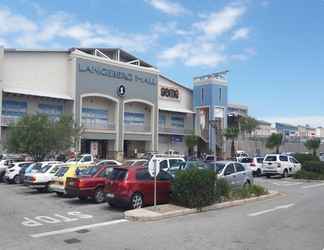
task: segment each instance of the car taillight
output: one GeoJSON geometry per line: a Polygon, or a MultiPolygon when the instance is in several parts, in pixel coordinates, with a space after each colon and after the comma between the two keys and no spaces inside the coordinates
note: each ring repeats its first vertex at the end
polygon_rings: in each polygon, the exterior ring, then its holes
{"type": "Polygon", "coordinates": [[[32,176],[32,182],[35,182],[36,181],[36,177],[32,176]]]}

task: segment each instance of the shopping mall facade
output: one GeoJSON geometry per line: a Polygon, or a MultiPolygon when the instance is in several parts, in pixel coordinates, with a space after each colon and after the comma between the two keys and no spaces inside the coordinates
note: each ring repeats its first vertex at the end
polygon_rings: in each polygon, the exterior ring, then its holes
{"type": "Polygon", "coordinates": [[[185,136],[193,134],[199,135],[200,141],[198,147],[200,151],[224,151],[220,129],[226,127],[227,97],[227,83],[222,74],[214,74],[193,78],[193,89],[184,86],[160,73],[158,69],[125,51],[120,49],[75,48],[67,50],[44,50],[10,49],[0,47],[0,70],[1,140],[5,141],[9,124],[26,115],[40,113],[46,114],[53,119],[57,119],[64,113],[72,115],[76,123],[82,126],[81,140],[75,150],[84,153],[94,153],[100,158],[131,158],[141,153],[153,151],[162,153],[170,149],[186,154],[188,150],[185,141],[185,136]]]}

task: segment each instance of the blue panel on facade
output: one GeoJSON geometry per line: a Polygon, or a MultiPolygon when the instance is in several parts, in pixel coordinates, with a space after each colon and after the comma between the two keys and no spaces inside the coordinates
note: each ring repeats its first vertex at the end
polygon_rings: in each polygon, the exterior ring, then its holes
{"type": "Polygon", "coordinates": [[[27,102],[25,101],[7,100],[3,100],[2,105],[2,115],[7,116],[21,117],[27,114],[27,102]]]}
{"type": "Polygon", "coordinates": [[[124,120],[125,124],[132,124],[136,125],[143,124],[143,126],[145,121],[144,117],[145,117],[144,113],[130,112],[125,112],[124,115],[124,120]]]}

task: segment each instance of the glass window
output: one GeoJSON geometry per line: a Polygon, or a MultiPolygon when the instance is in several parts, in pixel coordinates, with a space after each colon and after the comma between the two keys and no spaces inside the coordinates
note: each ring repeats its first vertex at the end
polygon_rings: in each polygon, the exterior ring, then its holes
{"type": "Polygon", "coordinates": [[[236,171],[239,172],[245,171],[245,170],[244,166],[238,163],[235,163],[236,171]]]}
{"type": "Polygon", "coordinates": [[[183,161],[179,159],[171,159],[169,160],[170,168],[171,169],[179,169],[180,166],[183,161]]]}
{"type": "Polygon", "coordinates": [[[219,173],[217,174],[221,173],[225,166],[225,164],[219,163],[211,163],[209,164],[208,165],[208,169],[213,170],[217,173],[219,173]]]}
{"type": "Polygon", "coordinates": [[[229,164],[226,168],[224,174],[225,175],[230,175],[234,173],[235,173],[235,169],[233,164],[229,164]]]}
{"type": "Polygon", "coordinates": [[[162,181],[170,181],[172,178],[172,176],[166,172],[164,171],[160,171],[158,175],[157,176],[157,180],[162,181]]]}
{"type": "Polygon", "coordinates": [[[295,158],[291,157],[289,157],[290,162],[295,163],[295,164],[299,163],[295,158]]]}
{"type": "Polygon", "coordinates": [[[264,158],[257,158],[257,163],[263,163],[264,158]]]}
{"type": "Polygon", "coordinates": [[[85,156],[82,161],[83,162],[90,162],[91,160],[91,156],[85,156]]]}
{"type": "Polygon", "coordinates": [[[274,156],[267,156],[264,161],[273,161],[271,162],[276,161],[277,161],[277,156],[273,155],[274,156]]]}
{"type": "Polygon", "coordinates": [[[44,173],[45,173],[53,166],[50,164],[48,164],[44,166],[39,170],[39,172],[44,173]]]}
{"type": "Polygon", "coordinates": [[[279,160],[282,161],[287,162],[288,161],[288,157],[286,156],[279,156],[279,160]]]}
{"type": "Polygon", "coordinates": [[[60,177],[64,176],[67,171],[68,171],[69,167],[63,167],[59,169],[59,171],[54,175],[60,177]]]}
{"type": "Polygon", "coordinates": [[[58,165],[54,167],[50,172],[52,174],[56,173],[61,166],[62,165],[58,165]]]}
{"type": "Polygon", "coordinates": [[[253,158],[243,158],[239,161],[242,163],[252,163],[253,162],[253,158]]]}
{"type": "Polygon", "coordinates": [[[139,166],[143,165],[148,161],[144,160],[139,160],[141,161],[137,161],[131,166],[139,166]]]}
{"type": "Polygon", "coordinates": [[[128,170],[127,169],[119,168],[114,168],[111,172],[108,177],[111,180],[124,180],[126,178],[128,170]]]}
{"type": "Polygon", "coordinates": [[[169,169],[168,168],[168,161],[166,160],[164,160],[160,162],[160,169],[165,170],[169,169]]]}
{"type": "Polygon", "coordinates": [[[97,173],[100,168],[100,166],[98,165],[90,167],[87,168],[81,169],[80,170],[78,175],[81,176],[93,176],[97,173]]]}
{"type": "Polygon", "coordinates": [[[153,179],[150,174],[148,170],[146,169],[139,169],[138,171],[137,169],[136,175],[136,179],[142,181],[149,181],[153,179]]]}

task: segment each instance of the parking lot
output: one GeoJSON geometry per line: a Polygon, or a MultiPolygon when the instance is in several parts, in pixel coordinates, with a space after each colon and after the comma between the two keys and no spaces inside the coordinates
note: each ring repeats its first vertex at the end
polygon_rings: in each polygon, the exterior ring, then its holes
{"type": "Polygon", "coordinates": [[[1,242],[0,249],[101,249],[106,245],[110,249],[198,249],[211,249],[323,249],[324,245],[322,234],[324,227],[324,222],[321,218],[324,207],[323,194],[324,182],[307,182],[276,178],[267,179],[262,177],[255,179],[256,183],[260,184],[271,190],[278,190],[284,194],[271,200],[251,203],[238,207],[181,217],[162,221],[146,223],[136,223],[123,220],[123,210],[111,209],[106,203],[97,205],[91,202],[82,202],[77,199],[61,198],[52,193],[37,193],[23,186],[0,183],[0,194],[1,200],[0,211],[1,219],[0,228],[1,242]]]}

